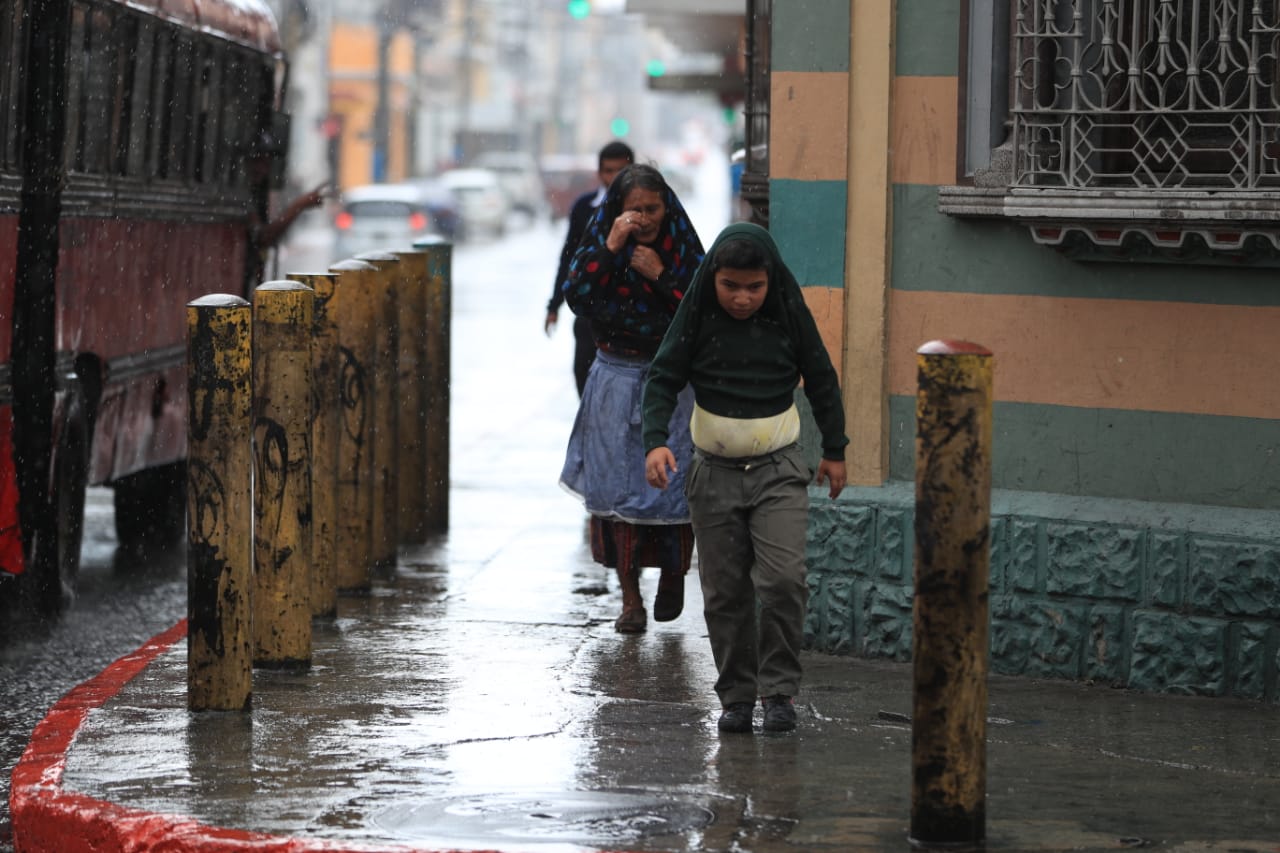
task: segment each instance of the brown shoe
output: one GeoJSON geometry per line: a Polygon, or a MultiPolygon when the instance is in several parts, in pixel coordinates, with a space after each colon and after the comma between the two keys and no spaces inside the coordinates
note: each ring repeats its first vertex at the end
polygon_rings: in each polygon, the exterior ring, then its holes
{"type": "Polygon", "coordinates": [[[622,612],[615,622],[615,630],[620,633],[639,633],[646,630],[647,614],[643,606],[639,583],[639,571],[634,567],[620,567],[617,570],[622,596],[622,612]]]}
{"type": "Polygon", "coordinates": [[[618,633],[631,634],[645,632],[647,627],[647,611],[642,607],[626,608],[615,622],[615,629],[618,633]]]}
{"type": "Polygon", "coordinates": [[[684,576],[681,572],[664,570],[661,574],[654,602],[654,615],[655,621],[662,622],[672,621],[682,614],[684,599],[684,576]]]}

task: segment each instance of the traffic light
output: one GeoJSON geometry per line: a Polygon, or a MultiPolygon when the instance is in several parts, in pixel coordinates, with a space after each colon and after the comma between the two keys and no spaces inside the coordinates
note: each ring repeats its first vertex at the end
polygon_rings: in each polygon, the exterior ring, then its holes
{"type": "Polygon", "coordinates": [[[662,77],[666,72],[665,63],[659,59],[650,59],[646,66],[646,71],[649,77],[653,78],[662,77]]]}
{"type": "Polygon", "coordinates": [[[583,19],[589,15],[591,8],[591,4],[590,0],[568,0],[567,5],[567,10],[570,16],[575,19],[583,19]]]}
{"type": "Polygon", "coordinates": [[[613,136],[621,138],[627,136],[630,130],[630,124],[625,118],[617,117],[612,120],[610,124],[610,129],[613,136]]]}

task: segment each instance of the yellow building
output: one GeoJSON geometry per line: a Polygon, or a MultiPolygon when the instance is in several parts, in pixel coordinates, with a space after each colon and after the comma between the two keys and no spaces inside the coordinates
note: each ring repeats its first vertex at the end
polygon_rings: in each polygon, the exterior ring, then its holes
{"type": "Polygon", "coordinates": [[[371,24],[354,24],[335,21],[330,34],[329,63],[329,93],[330,115],[328,126],[340,189],[382,180],[395,181],[410,177],[412,168],[410,146],[415,100],[415,53],[412,33],[403,30],[390,35],[383,46],[378,27],[371,24]],[[381,60],[385,53],[386,65],[386,131],[385,152],[377,145],[377,129],[381,60]]]}

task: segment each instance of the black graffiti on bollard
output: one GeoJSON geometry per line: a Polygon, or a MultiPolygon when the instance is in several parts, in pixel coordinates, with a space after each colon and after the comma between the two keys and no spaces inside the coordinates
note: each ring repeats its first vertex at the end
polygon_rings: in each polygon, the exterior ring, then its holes
{"type": "Polygon", "coordinates": [[[366,371],[352,350],[346,347],[339,346],[339,401],[342,413],[343,433],[356,447],[356,481],[359,480],[360,465],[358,463],[364,446],[369,396],[367,392],[366,371]]]}
{"type": "MultiPolygon", "coordinates": [[[[201,460],[190,459],[187,466],[189,519],[188,560],[189,634],[198,634],[207,649],[219,657],[226,653],[220,628],[222,605],[219,589],[228,568],[217,541],[226,502],[225,488],[217,474],[201,460]]],[[[228,588],[224,594],[232,597],[235,591],[228,588]]]]}
{"type": "Polygon", "coordinates": [[[256,535],[271,556],[270,563],[272,569],[278,571],[292,553],[292,548],[276,549],[274,544],[281,540],[281,511],[284,505],[284,496],[289,483],[290,469],[298,465],[289,458],[289,438],[283,425],[272,419],[259,417],[254,428],[255,468],[255,487],[261,495],[255,506],[261,512],[256,520],[256,535]]]}
{"type": "Polygon", "coordinates": [[[188,385],[188,410],[190,414],[189,433],[193,440],[202,441],[208,438],[209,431],[216,417],[216,407],[219,402],[228,398],[235,385],[233,380],[220,374],[216,367],[218,353],[226,346],[226,341],[219,341],[210,314],[202,312],[197,315],[195,327],[192,331],[189,344],[189,372],[192,378],[188,385]]]}

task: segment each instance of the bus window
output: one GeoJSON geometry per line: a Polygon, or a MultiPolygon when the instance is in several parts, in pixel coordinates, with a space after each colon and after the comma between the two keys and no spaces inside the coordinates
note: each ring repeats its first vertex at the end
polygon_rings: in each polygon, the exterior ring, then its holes
{"type": "Polygon", "coordinates": [[[172,88],[169,101],[161,105],[161,109],[167,109],[170,115],[165,177],[181,180],[191,175],[193,171],[190,164],[191,149],[193,79],[194,75],[194,48],[190,38],[183,35],[175,39],[171,65],[172,88]]]}
{"type": "Polygon", "coordinates": [[[152,89],[155,31],[154,25],[147,17],[134,20],[135,28],[133,38],[125,44],[135,45],[131,55],[131,74],[128,117],[128,130],[122,145],[125,162],[122,170],[125,175],[146,177],[147,155],[150,150],[149,127],[155,113],[149,96],[152,89]]]}
{"type": "Polygon", "coordinates": [[[152,86],[147,111],[150,117],[148,124],[148,175],[154,179],[168,174],[167,154],[171,112],[168,107],[172,82],[168,73],[171,63],[173,36],[168,26],[156,26],[152,66],[152,86]]]}
{"type": "Polygon", "coordinates": [[[247,85],[246,64],[236,51],[230,50],[227,55],[224,70],[225,83],[220,103],[222,135],[225,143],[220,150],[219,179],[224,185],[236,186],[241,172],[238,165],[247,140],[245,129],[248,125],[243,107],[247,85]]]}
{"type": "Polygon", "coordinates": [[[80,149],[76,165],[79,171],[94,174],[103,174],[109,172],[113,138],[117,133],[119,78],[117,63],[118,54],[112,37],[113,24],[112,15],[101,9],[94,9],[87,19],[85,50],[85,77],[83,85],[83,107],[81,113],[80,149]]]}
{"type": "Polygon", "coordinates": [[[72,7],[71,35],[67,53],[66,119],[64,157],[65,166],[70,170],[76,169],[80,158],[82,125],[80,119],[83,114],[83,85],[87,62],[86,41],[86,24],[87,10],[79,4],[72,7]]]}
{"type": "Polygon", "coordinates": [[[196,105],[195,149],[194,175],[197,181],[213,183],[217,180],[217,162],[221,135],[219,103],[225,90],[221,84],[223,52],[206,43],[201,48],[200,64],[196,105]]]}
{"type": "Polygon", "coordinates": [[[25,65],[21,52],[23,45],[22,35],[23,0],[15,0],[0,9],[0,54],[9,58],[0,71],[0,167],[5,167],[6,171],[14,170],[18,163],[18,129],[21,125],[19,112],[21,104],[17,94],[20,90],[17,70],[25,65]]]}
{"type": "Polygon", "coordinates": [[[118,175],[127,175],[131,143],[134,78],[136,74],[136,47],[138,31],[138,20],[131,14],[121,14],[117,16],[112,39],[117,58],[118,76],[112,120],[112,138],[110,171],[118,175]]]}

